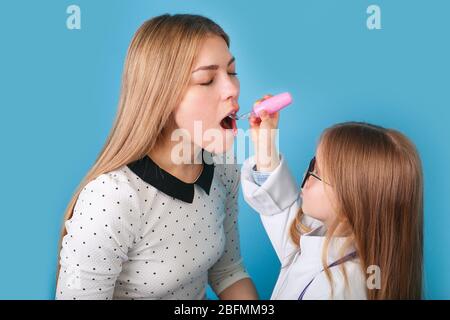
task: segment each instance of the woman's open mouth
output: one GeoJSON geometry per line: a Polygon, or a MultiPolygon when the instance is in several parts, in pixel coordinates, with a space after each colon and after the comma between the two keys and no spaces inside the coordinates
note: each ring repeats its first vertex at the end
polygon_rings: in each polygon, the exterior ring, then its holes
{"type": "Polygon", "coordinates": [[[232,113],[228,115],[221,120],[220,125],[223,129],[228,130],[233,130],[233,134],[235,135],[237,131],[236,120],[233,118],[229,116],[234,114],[232,113]]]}

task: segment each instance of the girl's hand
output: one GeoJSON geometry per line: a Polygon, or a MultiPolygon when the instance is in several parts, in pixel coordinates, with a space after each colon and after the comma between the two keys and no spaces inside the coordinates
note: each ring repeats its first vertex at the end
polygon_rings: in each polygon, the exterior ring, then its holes
{"type": "MultiPolygon", "coordinates": [[[[252,140],[255,147],[256,166],[258,171],[262,171],[269,172],[274,170],[279,164],[279,155],[276,146],[276,140],[278,128],[279,112],[269,114],[265,111],[260,112],[260,118],[252,115],[249,120],[252,140]]],[[[273,95],[266,95],[261,99],[257,100],[254,105],[256,105],[271,97],[273,95]]]]}

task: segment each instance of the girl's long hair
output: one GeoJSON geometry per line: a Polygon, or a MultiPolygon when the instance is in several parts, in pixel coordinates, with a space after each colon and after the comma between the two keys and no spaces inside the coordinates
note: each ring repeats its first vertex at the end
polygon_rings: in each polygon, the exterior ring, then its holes
{"type": "MultiPolygon", "coordinates": [[[[65,211],[58,249],[60,252],[63,238],[67,233],[64,223],[71,218],[79,195],[85,185],[102,174],[115,170],[122,166],[141,158],[152,150],[161,138],[168,135],[167,128],[171,128],[173,124],[172,112],[181,101],[187,88],[196,57],[201,46],[206,38],[210,36],[218,36],[224,39],[229,48],[230,43],[228,35],[216,23],[205,17],[196,15],[182,14],[171,15],[165,14],[149,20],[142,24],[133,37],[128,49],[123,71],[121,90],[117,113],[112,128],[104,145],[93,165],[75,191],[65,211]]],[[[58,259],[57,280],[59,273],[60,265],[58,259]]]]}
{"type": "MultiPolygon", "coordinates": [[[[423,250],[423,180],[421,162],[416,148],[408,138],[398,131],[364,123],[350,122],[336,125],[324,131],[319,141],[323,174],[332,186],[336,201],[337,218],[327,229],[326,239],[322,256],[322,260],[328,279],[332,284],[332,276],[326,264],[327,251],[330,240],[337,229],[348,231],[348,241],[341,249],[341,256],[352,242],[356,248],[365,275],[369,266],[378,266],[381,273],[381,287],[377,289],[367,289],[367,299],[420,299],[422,294],[423,250]]],[[[298,245],[302,233],[309,231],[301,222],[303,213],[301,208],[290,229],[291,239],[298,245]]],[[[342,264],[342,269],[347,285],[349,280],[342,264]]]]}

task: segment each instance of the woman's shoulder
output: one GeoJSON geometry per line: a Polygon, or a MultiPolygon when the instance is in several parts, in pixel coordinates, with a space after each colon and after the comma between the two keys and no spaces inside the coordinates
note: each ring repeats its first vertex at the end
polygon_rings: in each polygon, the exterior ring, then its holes
{"type": "Polygon", "coordinates": [[[119,196],[125,192],[135,191],[137,190],[136,185],[128,171],[127,172],[126,166],[122,166],[116,169],[99,175],[93,179],[88,182],[84,187],[82,191],[86,191],[92,193],[100,191],[110,192],[115,194],[119,196]]]}
{"type": "Polygon", "coordinates": [[[132,180],[124,168],[119,169],[104,173],[89,181],[82,189],[79,194],[73,210],[73,216],[65,223],[68,233],[74,236],[78,236],[82,233],[92,231],[99,235],[106,230],[113,230],[122,235],[131,234],[136,235],[143,219],[145,210],[143,209],[139,188],[132,180]]]}
{"type": "Polygon", "coordinates": [[[124,165],[116,169],[102,174],[101,174],[87,183],[80,192],[79,199],[87,198],[100,198],[110,201],[107,203],[114,203],[117,205],[121,205],[121,199],[125,205],[125,203],[137,207],[145,206],[144,202],[149,202],[148,198],[152,196],[152,188],[136,175],[125,165],[124,165]]]}

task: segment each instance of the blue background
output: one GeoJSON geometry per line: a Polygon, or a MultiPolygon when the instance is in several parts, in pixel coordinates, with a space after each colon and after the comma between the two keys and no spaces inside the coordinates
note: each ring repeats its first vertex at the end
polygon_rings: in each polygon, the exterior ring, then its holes
{"type": "MultiPolygon", "coordinates": [[[[237,69],[241,82],[241,108],[246,109],[257,98],[266,93],[291,92],[296,102],[281,114],[280,147],[299,181],[323,129],[335,123],[350,120],[366,121],[398,129],[408,135],[416,144],[422,157],[425,175],[425,293],[429,299],[450,299],[450,208],[448,198],[450,194],[449,101],[450,67],[449,22],[450,2],[445,0],[421,1],[332,1],[319,0],[311,1],[223,1],[80,1],[9,1],[0,3],[0,102],[1,172],[0,233],[1,261],[0,299],[50,299],[54,297],[57,245],[63,212],[74,190],[97,156],[111,127],[117,106],[121,73],[127,47],[134,32],[144,20],[163,13],[193,13],[206,15],[220,24],[231,37],[231,49],[237,60],[237,69]],[[369,31],[366,26],[366,9],[371,3],[381,6],[382,29],[369,31]],[[81,30],[68,30],[66,9],[71,3],[81,7],[81,30]]],[[[240,226],[243,257],[262,298],[269,298],[279,272],[279,264],[257,215],[240,197],[240,226]]]]}

